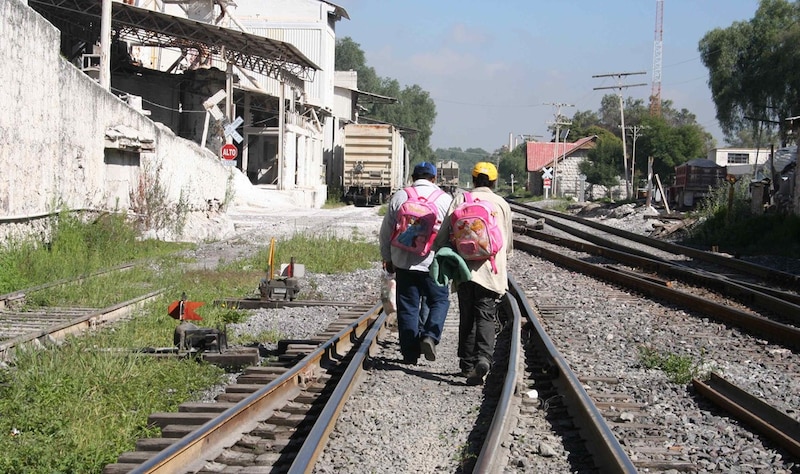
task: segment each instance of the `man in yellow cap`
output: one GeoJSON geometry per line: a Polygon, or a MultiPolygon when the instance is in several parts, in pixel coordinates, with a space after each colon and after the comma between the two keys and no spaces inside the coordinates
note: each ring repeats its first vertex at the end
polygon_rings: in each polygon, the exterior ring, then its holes
{"type": "MultiPolygon", "coordinates": [[[[511,210],[505,199],[493,192],[498,178],[497,169],[491,162],[478,162],[472,170],[473,188],[469,193],[472,199],[491,203],[496,221],[502,235],[502,247],[492,260],[465,260],[471,272],[471,280],[459,284],[457,290],[460,318],[459,325],[458,354],[461,373],[467,377],[466,385],[482,385],[490,369],[494,350],[496,322],[499,317],[500,303],[508,289],[507,260],[511,253],[513,235],[511,210]]],[[[451,245],[452,217],[453,211],[466,201],[465,193],[461,192],[456,194],[434,244],[435,249],[451,245]]]]}

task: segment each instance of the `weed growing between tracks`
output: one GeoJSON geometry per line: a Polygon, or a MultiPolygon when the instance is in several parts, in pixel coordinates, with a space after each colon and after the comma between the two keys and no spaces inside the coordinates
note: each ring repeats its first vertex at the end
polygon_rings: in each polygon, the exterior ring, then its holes
{"type": "MultiPolygon", "coordinates": [[[[308,272],[331,274],[354,271],[352,270],[370,268],[371,264],[381,259],[377,243],[368,240],[354,229],[351,239],[345,239],[329,234],[323,234],[299,233],[286,240],[277,240],[275,250],[275,271],[278,271],[281,263],[289,263],[292,257],[296,263],[303,264],[308,272]]],[[[234,264],[234,268],[251,267],[267,270],[269,259],[269,247],[265,246],[252,257],[234,264]]]]}
{"type": "MultiPolygon", "coordinates": [[[[181,271],[177,256],[154,260],[146,269],[129,270],[110,277],[94,277],[81,283],[32,295],[34,304],[107,306],[159,287],[168,287],[166,293],[127,321],[70,339],[58,346],[17,351],[14,361],[0,370],[0,472],[51,473],[56,472],[99,473],[106,464],[116,462],[119,453],[134,450],[136,439],[156,435],[157,430],[146,425],[151,412],[176,410],[179,404],[197,398],[206,389],[220,382],[223,372],[219,368],[192,360],[154,359],[138,351],[146,347],[171,347],[176,321],[166,314],[169,303],[185,292],[189,300],[207,302],[197,311],[202,317],[201,326],[214,327],[243,320],[248,314],[235,308],[214,307],[211,302],[222,297],[254,296],[267,267],[269,251],[268,246],[248,260],[230,263],[213,270],[181,271]]],[[[48,244],[16,244],[0,252],[0,281],[9,291],[60,278],[79,275],[124,262],[166,254],[184,246],[152,241],[138,241],[134,230],[115,220],[98,232],[96,224],[66,223],[48,244]]],[[[299,235],[277,242],[276,262],[288,262],[292,256],[310,272],[335,273],[370,267],[380,259],[377,244],[354,233],[352,241],[324,235],[299,235]]],[[[272,333],[253,336],[254,340],[276,340],[284,336],[272,333]]]]}
{"type": "Polygon", "coordinates": [[[703,377],[707,376],[708,369],[702,361],[696,363],[691,356],[674,354],[675,353],[662,354],[651,348],[646,346],[641,346],[639,349],[640,361],[643,367],[650,369],[659,369],[663,371],[671,382],[678,384],[686,384],[694,377],[698,376],[703,377]]]}

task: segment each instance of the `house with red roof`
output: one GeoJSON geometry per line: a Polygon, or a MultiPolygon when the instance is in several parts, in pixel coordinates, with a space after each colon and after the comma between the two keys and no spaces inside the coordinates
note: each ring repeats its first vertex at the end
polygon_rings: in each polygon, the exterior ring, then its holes
{"type": "MultiPolygon", "coordinates": [[[[598,137],[595,135],[583,138],[571,143],[537,142],[526,142],[526,169],[528,173],[527,189],[534,195],[545,195],[543,175],[545,169],[552,169],[551,173],[554,177],[555,182],[551,181],[548,195],[555,195],[563,197],[578,197],[583,182],[580,176],[579,163],[587,159],[588,152],[595,147],[598,137]]],[[[598,190],[601,197],[604,190],[598,190]]]]}

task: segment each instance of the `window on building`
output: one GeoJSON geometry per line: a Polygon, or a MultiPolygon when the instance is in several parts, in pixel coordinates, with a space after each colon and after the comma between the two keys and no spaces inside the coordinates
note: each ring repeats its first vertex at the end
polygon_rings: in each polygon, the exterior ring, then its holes
{"type": "Polygon", "coordinates": [[[749,154],[745,153],[727,153],[727,164],[749,164],[749,154]]]}

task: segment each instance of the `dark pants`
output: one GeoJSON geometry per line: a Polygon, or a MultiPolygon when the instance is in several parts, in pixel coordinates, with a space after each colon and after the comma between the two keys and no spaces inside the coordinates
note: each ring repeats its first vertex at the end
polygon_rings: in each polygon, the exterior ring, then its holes
{"type": "Polygon", "coordinates": [[[397,314],[400,350],[404,357],[413,358],[420,356],[419,340],[423,337],[431,337],[438,345],[449,307],[449,288],[445,286],[440,286],[430,277],[428,272],[404,270],[397,268],[396,273],[396,285],[397,314]],[[425,321],[421,322],[421,311],[423,300],[428,309],[428,315],[425,321]]]}
{"type": "Polygon", "coordinates": [[[484,359],[491,365],[495,342],[496,324],[499,314],[499,303],[500,295],[473,282],[460,283],[457,290],[460,316],[459,328],[458,355],[460,359],[460,369],[469,371],[476,366],[480,359],[484,359]]]}

